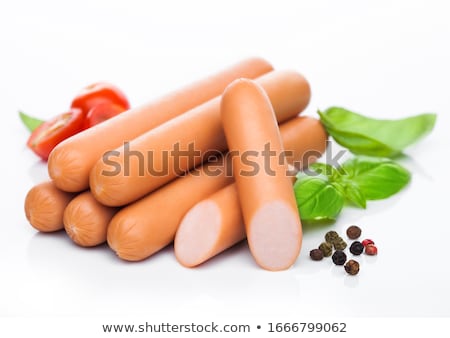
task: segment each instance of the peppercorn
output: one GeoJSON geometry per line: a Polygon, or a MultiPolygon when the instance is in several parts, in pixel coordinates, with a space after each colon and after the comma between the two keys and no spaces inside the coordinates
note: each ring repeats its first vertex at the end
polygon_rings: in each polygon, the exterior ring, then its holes
{"type": "Polygon", "coordinates": [[[345,265],[344,267],[346,272],[351,275],[355,275],[358,274],[360,267],[358,262],[354,260],[349,260],[345,265]]]}
{"type": "Polygon", "coordinates": [[[334,264],[339,265],[344,265],[346,261],[347,258],[345,253],[343,251],[339,250],[338,250],[332,255],[332,259],[334,263],[334,264]]]}
{"type": "Polygon", "coordinates": [[[363,246],[366,247],[367,245],[371,245],[375,244],[373,240],[369,239],[366,239],[362,241],[363,246]]]}
{"type": "Polygon", "coordinates": [[[365,247],[365,253],[368,255],[377,255],[377,248],[374,244],[370,244],[365,247]]]}
{"type": "Polygon", "coordinates": [[[350,247],[350,252],[355,255],[359,255],[364,251],[364,247],[362,243],[358,241],[356,241],[352,243],[350,247]]]}
{"type": "Polygon", "coordinates": [[[340,237],[338,237],[333,243],[333,245],[335,250],[343,250],[347,247],[347,243],[340,237]]]}
{"type": "Polygon", "coordinates": [[[337,232],[335,231],[330,231],[325,234],[325,238],[326,242],[331,243],[333,244],[335,240],[339,238],[339,236],[337,232]]]}
{"type": "Polygon", "coordinates": [[[331,244],[327,242],[324,242],[320,244],[319,249],[322,252],[324,257],[327,257],[331,256],[332,252],[332,244],[331,244]]]}
{"type": "Polygon", "coordinates": [[[347,230],[346,233],[348,237],[349,238],[354,240],[360,237],[362,231],[360,230],[362,229],[355,225],[351,225],[347,230]]]}
{"type": "Polygon", "coordinates": [[[314,249],[310,251],[310,258],[315,261],[319,261],[323,259],[323,252],[319,249],[314,249]]]}

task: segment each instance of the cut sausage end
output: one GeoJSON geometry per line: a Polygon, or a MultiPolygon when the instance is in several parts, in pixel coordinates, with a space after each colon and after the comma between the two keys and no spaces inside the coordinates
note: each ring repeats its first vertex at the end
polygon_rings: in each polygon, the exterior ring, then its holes
{"type": "Polygon", "coordinates": [[[174,246],[176,258],[183,266],[190,267],[196,266],[202,263],[212,256],[212,252],[218,240],[221,220],[221,213],[216,203],[209,201],[205,201],[199,203],[195,206],[186,214],[179,227],[176,236],[174,246]]]}
{"type": "Polygon", "coordinates": [[[301,226],[298,215],[285,203],[281,201],[274,201],[263,205],[255,214],[247,228],[251,230],[247,233],[250,249],[256,261],[262,268],[273,271],[284,270],[293,265],[299,254],[301,246],[301,226]]]}

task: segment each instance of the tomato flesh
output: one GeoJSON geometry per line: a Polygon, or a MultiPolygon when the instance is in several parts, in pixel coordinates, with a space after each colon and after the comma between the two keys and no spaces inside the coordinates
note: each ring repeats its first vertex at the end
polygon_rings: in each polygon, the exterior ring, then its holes
{"type": "Polygon", "coordinates": [[[81,109],[73,108],[69,111],[58,115],[42,124],[32,132],[27,142],[27,146],[34,152],[44,160],[47,160],[50,153],[56,145],[65,139],[83,130],[84,116],[81,109]]]}
{"type": "Polygon", "coordinates": [[[128,100],[124,93],[118,87],[106,82],[97,82],[99,83],[94,83],[82,89],[79,93],[73,100],[71,104],[71,108],[78,108],[82,110],[85,116],[88,114],[91,109],[103,102],[108,102],[120,106],[125,110],[129,109],[130,105],[128,100]]]}

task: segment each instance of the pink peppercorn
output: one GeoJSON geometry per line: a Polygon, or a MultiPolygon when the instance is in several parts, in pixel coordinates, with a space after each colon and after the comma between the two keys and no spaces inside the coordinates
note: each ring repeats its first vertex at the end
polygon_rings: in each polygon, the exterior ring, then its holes
{"type": "Polygon", "coordinates": [[[368,245],[373,245],[375,244],[373,240],[369,239],[365,239],[361,242],[364,247],[366,247],[368,245]]]}
{"type": "Polygon", "coordinates": [[[368,255],[377,255],[377,251],[378,251],[376,246],[372,244],[368,244],[365,248],[365,253],[368,255]]]}

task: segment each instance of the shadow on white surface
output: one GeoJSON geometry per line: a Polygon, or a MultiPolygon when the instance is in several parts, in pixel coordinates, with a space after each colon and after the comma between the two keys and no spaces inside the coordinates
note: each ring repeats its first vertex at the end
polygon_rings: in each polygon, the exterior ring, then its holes
{"type": "MultiPolygon", "coordinates": [[[[206,311],[208,305],[217,311],[251,313],[255,311],[269,312],[275,309],[288,312],[298,305],[300,286],[293,269],[278,273],[263,271],[253,262],[245,242],[241,243],[197,268],[185,268],[177,263],[171,245],[143,262],[126,262],[114,257],[114,253],[105,245],[92,248],[82,248],[72,243],[65,233],[61,232],[50,234],[37,233],[30,238],[27,249],[27,253],[29,268],[35,279],[43,281],[57,277],[65,283],[63,294],[47,289],[47,294],[53,295],[39,308],[40,313],[55,314],[55,308],[50,305],[53,301],[61,304],[63,296],[70,306],[58,308],[57,314],[114,314],[152,312],[157,307],[159,311],[171,311],[174,307],[187,311],[206,311]],[[86,303],[90,304],[89,308],[84,308],[86,303]]],[[[43,283],[41,287],[46,288],[47,284],[43,283]]]]}

